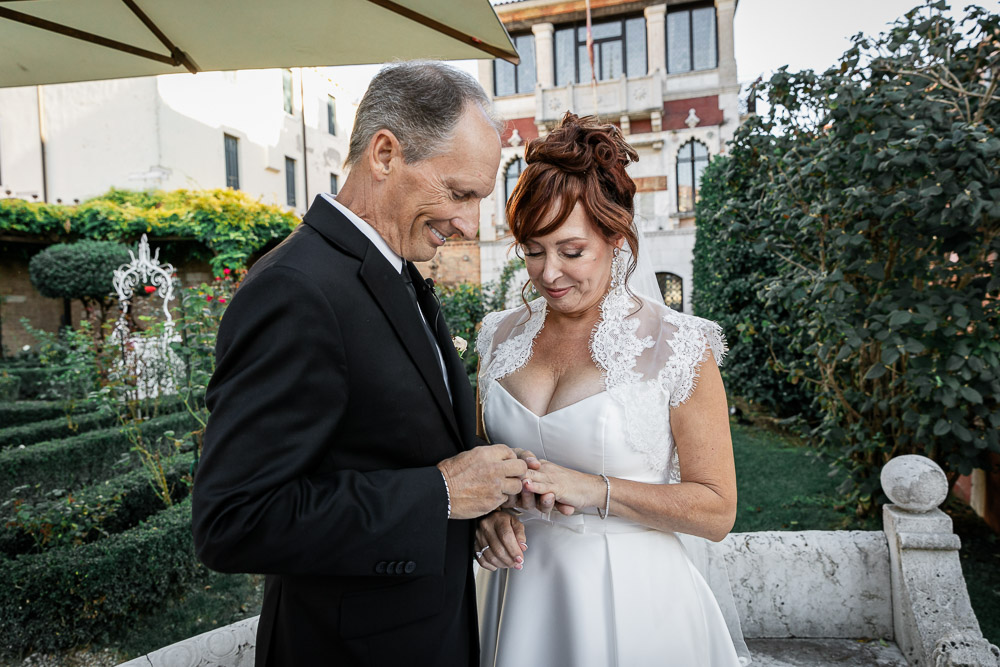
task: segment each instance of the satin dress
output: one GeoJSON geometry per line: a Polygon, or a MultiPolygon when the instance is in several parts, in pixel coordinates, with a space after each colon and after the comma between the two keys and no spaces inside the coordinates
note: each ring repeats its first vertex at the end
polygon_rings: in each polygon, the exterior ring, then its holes
{"type": "MultiPolygon", "coordinates": [[[[675,533],[654,530],[612,515],[602,521],[591,508],[568,518],[554,511],[548,517],[534,511],[522,514],[528,547],[522,570],[479,571],[477,577],[483,667],[614,667],[674,666],[679,667],[737,667],[741,665],[723,615],[709,586],[689,557],[681,540],[675,533]]],[[[604,391],[541,417],[531,412],[499,384],[490,391],[483,409],[485,424],[490,440],[528,449],[540,457],[575,470],[646,483],[668,483],[667,473],[652,470],[644,456],[626,445],[623,408],[604,391]]]]}

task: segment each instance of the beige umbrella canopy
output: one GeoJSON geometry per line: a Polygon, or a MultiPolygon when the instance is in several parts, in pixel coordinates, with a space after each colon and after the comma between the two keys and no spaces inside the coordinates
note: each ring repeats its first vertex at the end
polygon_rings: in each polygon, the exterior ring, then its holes
{"type": "Polygon", "coordinates": [[[0,0],[0,87],[6,87],[119,78],[170,73],[284,67],[302,67],[376,63],[411,58],[460,59],[498,57],[516,63],[519,57],[488,0],[222,0],[0,0]]]}

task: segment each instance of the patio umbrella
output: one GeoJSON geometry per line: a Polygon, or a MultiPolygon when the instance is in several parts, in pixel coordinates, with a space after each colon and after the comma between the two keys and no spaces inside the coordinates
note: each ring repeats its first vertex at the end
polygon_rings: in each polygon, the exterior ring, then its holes
{"type": "Polygon", "coordinates": [[[519,57],[488,0],[204,0],[0,0],[0,87],[71,82],[184,72],[361,64],[413,58],[460,59],[499,57],[517,64],[519,57]]]}

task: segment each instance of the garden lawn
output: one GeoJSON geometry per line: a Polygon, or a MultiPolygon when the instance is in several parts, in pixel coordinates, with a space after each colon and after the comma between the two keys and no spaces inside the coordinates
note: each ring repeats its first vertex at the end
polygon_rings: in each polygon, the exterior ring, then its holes
{"type": "MultiPolygon", "coordinates": [[[[733,424],[732,430],[739,498],[735,532],[778,530],[881,530],[881,517],[861,519],[841,503],[836,490],[844,477],[842,473],[832,475],[828,460],[794,438],[760,427],[733,424]]],[[[960,557],[971,601],[985,637],[1000,646],[1000,538],[966,506],[952,497],[942,507],[953,518],[955,530],[962,542],[960,557]]]]}

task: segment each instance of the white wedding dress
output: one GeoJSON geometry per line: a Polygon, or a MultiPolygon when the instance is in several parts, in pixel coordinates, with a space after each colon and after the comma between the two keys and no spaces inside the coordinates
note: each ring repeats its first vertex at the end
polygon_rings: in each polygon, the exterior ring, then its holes
{"type": "MultiPolygon", "coordinates": [[[[601,521],[592,507],[574,515],[523,513],[528,548],[523,570],[478,571],[477,581],[483,666],[596,667],[666,665],[681,667],[735,667],[750,663],[720,558],[711,558],[711,542],[656,530],[613,516],[601,521]],[[721,597],[728,595],[728,614],[723,615],[706,574],[721,597]]],[[[489,441],[532,450],[537,456],[576,470],[646,483],[663,484],[681,481],[669,425],[669,409],[687,399],[694,390],[699,364],[720,362],[726,348],[718,326],[706,320],[681,314],[655,302],[634,300],[620,289],[606,297],[590,346],[594,361],[604,372],[606,390],[543,416],[530,412],[498,382],[530,360],[533,339],[543,327],[547,306],[542,298],[519,308],[486,316],[476,345],[480,355],[479,389],[489,441]]]]}

